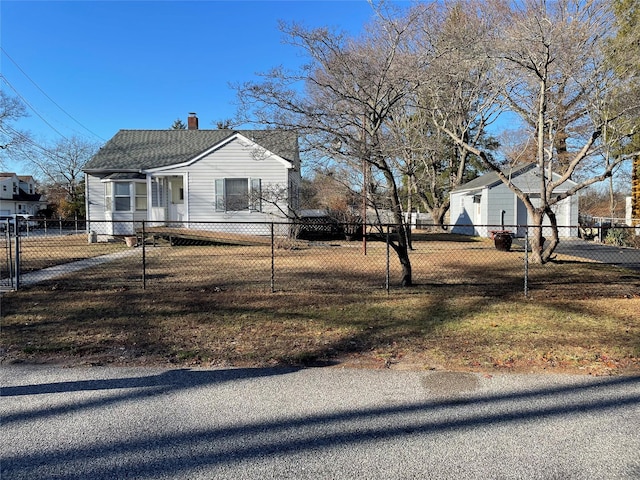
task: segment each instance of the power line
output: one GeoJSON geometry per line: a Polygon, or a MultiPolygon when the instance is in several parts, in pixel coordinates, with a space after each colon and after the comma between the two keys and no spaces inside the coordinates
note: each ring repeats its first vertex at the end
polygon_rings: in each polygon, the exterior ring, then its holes
{"type": "MultiPolygon", "coordinates": [[[[77,120],[52,99],[17,63],[6,51],[1,45],[0,50],[37,89],[58,108],[73,121],[100,140],[106,143],[106,140],[85,126],[77,120]]],[[[41,116],[38,112],[17,90],[6,78],[7,77],[0,73],[0,77],[16,94],[38,117],[63,138],[68,141],[70,140],[60,132],[41,116]]],[[[24,141],[39,149],[47,155],[51,157],[59,157],[59,155],[48,150],[35,142],[29,137],[9,127],[15,135],[22,137],[24,141]]],[[[114,144],[115,147],[122,152],[123,156],[129,158],[133,158],[127,150],[122,148],[120,145],[114,144]]]]}
{"type": "MultiPolygon", "coordinates": [[[[7,52],[4,48],[0,46],[0,49],[4,54],[15,66],[41,93],[68,117],[82,128],[96,137],[103,141],[107,141],[101,137],[97,134],[85,126],[70,114],[49,96],[19,65],[7,52]]],[[[6,77],[2,76],[5,80],[6,82],[6,77]]],[[[11,88],[15,91],[15,88],[11,88]]]]}
{"type": "MultiPolygon", "coordinates": [[[[56,152],[44,147],[36,142],[29,136],[5,124],[6,125],[0,125],[0,132],[12,136],[16,137],[45,154],[45,155],[54,160],[62,159],[61,155],[56,152]]],[[[112,145],[121,152],[123,156],[133,160],[133,158],[128,151],[116,143],[112,145]]],[[[27,157],[31,157],[26,151],[22,150],[19,152],[27,157]]],[[[6,155],[11,156],[9,151],[8,151],[6,155]]],[[[0,79],[2,76],[0,73],[0,79]]]]}
{"type": "MultiPolygon", "coordinates": [[[[62,158],[59,154],[48,149],[44,147],[37,143],[30,137],[15,129],[5,124],[0,130],[9,135],[20,138],[24,142],[29,144],[42,152],[51,158],[62,158]]],[[[25,154],[25,151],[21,150],[20,154],[25,154]]]]}
{"type": "Polygon", "coordinates": [[[29,107],[41,120],[59,135],[65,139],[65,140],[69,140],[66,136],[59,131],[44,118],[20,93],[6,78],[4,75],[0,74],[0,78],[11,88],[21,101],[29,107]]]}

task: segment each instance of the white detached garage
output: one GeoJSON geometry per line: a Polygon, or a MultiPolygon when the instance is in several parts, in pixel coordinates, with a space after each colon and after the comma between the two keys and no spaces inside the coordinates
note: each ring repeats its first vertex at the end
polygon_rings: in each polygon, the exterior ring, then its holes
{"type": "MultiPolygon", "coordinates": [[[[452,233],[490,237],[492,231],[505,230],[512,232],[516,237],[524,237],[526,226],[533,223],[529,216],[524,204],[507,185],[502,182],[495,172],[490,172],[452,190],[450,201],[450,222],[452,226],[452,233]]],[[[526,164],[504,171],[505,175],[510,178],[512,183],[529,196],[534,206],[540,202],[540,172],[536,164],[526,164]]],[[[559,237],[578,237],[578,196],[573,194],[552,207],[556,215],[559,228],[559,237]]],[[[553,191],[561,194],[576,185],[574,181],[568,180],[553,191]]],[[[551,231],[543,232],[543,235],[549,236],[551,231]]],[[[554,174],[554,180],[559,179],[558,175],[554,174]]],[[[549,225],[546,217],[544,225],[549,225]]]]}

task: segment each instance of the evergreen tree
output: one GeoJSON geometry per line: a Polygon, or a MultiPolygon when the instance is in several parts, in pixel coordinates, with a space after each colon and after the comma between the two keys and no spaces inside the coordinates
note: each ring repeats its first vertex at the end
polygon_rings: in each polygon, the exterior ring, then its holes
{"type": "Polygon", "coordinates": [[[187,127],[182,121],[180,118],[177,118],[173,123],[171,127],[172,130],[185,130],[188,128],[187,127]]]}

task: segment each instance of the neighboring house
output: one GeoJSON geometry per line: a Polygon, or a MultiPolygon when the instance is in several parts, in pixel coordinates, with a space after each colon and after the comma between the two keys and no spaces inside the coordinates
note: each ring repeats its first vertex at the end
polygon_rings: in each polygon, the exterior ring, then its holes
{"type": "MultiPolygon", "coordinates": [[[[493,230],[508,230],[518,237],[525,236],[525,227],[532,224],[524,203],[500,180],[495,172],[490,172],[452,190],[450,197],[450,216],[453,233],[490,237],[493,230]]],[[[540,203],[540,172],[536,164],[526,164],[504,172],[511,179],[512,183],[528,195],[535,206],[540,203]]],[[[578,235],[578,195],[572,195],[553,206],[559,228],[559,237],[574,237],[578,235]]],[[[577,184],[569,179],[557,188],[554,193],[564,192],[577,184]]],[[[543,225],[550,225],[546,216],[543,225]]],[[[551,235],[546,228],[542,235],[551,235]]],[[[559,179],[558,175],[554,174],[554,180],[559,179]]]]}
{"type": "Polygon", "coordinates": [[[37,193],[35,180],[30,176],[20,176],[13,173],[0,173],[0,216],[7,216],[15,214],[24,214],[35,215],[41,210],[46,209],[46,203],[41,194],[37,193]]]}
{"type": "Polygon", "coordinates": [[[268,234],[268,226],[256,231],[255,223],[286,220],[292,210],[297,208],[300,182],[300,164],[297,137],[293,132],[278,130],[198,130],[196,115],[190,114],[188,130],[121,130],[85,165],[85,173],[88,228],[102,234],[113,235],[127,235],[133,233],[134,223],[147,220],[150,226],[169,225],[191,228],[210,229],[214,227],[196,223],[218,221],[227,223],[226,232],[268,234]]]}

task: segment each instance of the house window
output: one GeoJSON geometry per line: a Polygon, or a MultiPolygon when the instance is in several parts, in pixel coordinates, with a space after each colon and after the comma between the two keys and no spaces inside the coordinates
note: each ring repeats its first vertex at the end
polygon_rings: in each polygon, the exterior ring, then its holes
{"type": "Polygon", "coordinates": [[[132,207],[137,211],[142,211],[147,210],[147,190],[146,183],[138,182],[107,182],[105,185],[105,211],[128,212],[132,211],[132,207]]]}
{"type": "Polygon", "coordinates": [[[239,178],[226,178],[215,180],[215,205],[216,211],[243,211],[247,210],[254,211],[261,211],[261,179],[239,178]]]}
{"type": "Polygon", "coordinates": [[[142,211],[147,210],[147,187],[146,183],[134,182],[135,192],[135,207],[136,211],[142,211]]]}
{"type": "Polygon", "coordinates": [[[107,211],[111,211],[112,209],[112,183],[108,182],[109,183],[105,183],[105,210],[107,211]]]}
{"type": "Polygon", "coordinates": [[[151,184],[152,207],[154,208],[161,207],[165,207],[164,190],[163,185],[160,179],[154,178],[151,184]]]}
{"type": "Polygon", "coordinates": [[[113,190],[114,196],[114,211],[131,211],[131,184],[128,182],[115,182],[113,190]]]}

